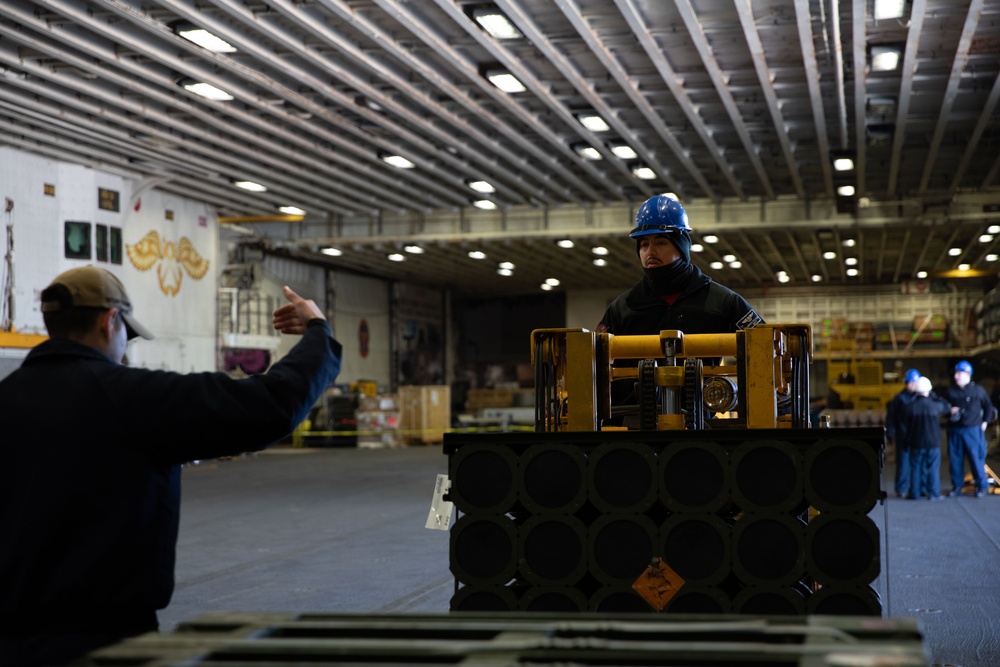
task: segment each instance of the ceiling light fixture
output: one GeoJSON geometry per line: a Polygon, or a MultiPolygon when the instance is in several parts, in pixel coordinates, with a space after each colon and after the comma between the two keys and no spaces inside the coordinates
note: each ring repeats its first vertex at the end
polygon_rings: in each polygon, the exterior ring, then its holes
{"type": "Polygon", "coordinates": [[[524,36],[505,15],[497,9],[493,8],[479,8],[472,11],[472,18],[489,34],[497,39],[517,39],[524,36]]]}
{"type": "Polygon", "coordinates": [[[832,260],[836,258],[836,253],[832,251],[827,251],[823,253],[823,259],[828,260],[832,260]]]}
{"type": "Polygon", "coordinates": [[[603,267],[607,265],[607,261],[605,259],[598,257],[593,260],[593,264],[598,267],[603,267]]]}
{"type": "Polygon", "coordinates": [[[502,276],[511,276],[513,275],[513,271],[511,269],[499,268],[497,270],[497,274],[498,274],[502,276]]]}
{"type": "Polygon", "coordinates": [[[603,160],[603,155],[594,147],[588,144],[581,143],[579,144],[574,144],[572,148],[579,156],[585,159],[594,161],[603,160]]]}
{"type": "Polygon", "coordinates": [[[546,283],[542,283],[540,286],[541,289],[546,291],[550,291],[554,288],[552,286],[546,283]]]}
{"type": "Polygon", "coordinates": [[[573,248],[575,244],[572,240],[568,239],[561,239],[556,242],[556,244],[558,247],[566,249],[573,248]]]}
{"type": "Polygon", "coordinates": [[[980,235],[978,239],[980,243],[988,243],[994,240],[994,236],[990,234],[982,234],[984,235],[980,235]]]}
{"type": "Polygon", "coordinates": [[[498,263],[498,268],[508,270],[512,270],[516,267],[512,262],[507,261],[498,263]]]}
{"type": "Polygon", "coordinates": [[[899,65],[899,60],[902,52],[900,46],[890,45],[873,45],[870,49],[870,67],[873,72],[886,72],[898,70],[899,65]]]}
{"type": "Polygon", "coordinates": [[[578,120],[584,127],[592,132],[606,132],[611,130],[610,126],[599,115],[591,114],[580,114],[576,116],[578,120]]]}
{"type": "Polygon", "coordinates": [[[230,53],[238,51],[235,47],[207,30],[200,28],[189,22],[185,21],[178,21],[171,26],[175,34],[214,53],[230,53]]]}
{"type": "Polygon", "coordinates": [[[657,178],[656,173],[649,167],[643,165],[639,165],[632,168],[631,171],[634,176],[642,180],[653,180],[657,178]]]}
{"type": "Polygon", "coordinates": [[[835,170],[841,172],[850,171],[854,169],[854,163],[853,159],[849,158],[836,158],[833,162],[833,166],[835,170]]]}
{"type": "Polygon", "coordinates": [[[811,277],[812,282],[821,282],[823,278],[820,274],[813,274],[811,277]]]}
{"type": "Polygon", "coordinates": [[[953,247],[948,250],[948,255],[951,256],[960,256],[962,253],[962,249],[957,247],[953,247]]]}
{"type": "Polygon", "coordinates": [[[555,278],[549,278],[545,280],[545,284],[549,285],[553,287],[560,285],[560,280],[555,278]]]}
{"type": "Polygon", "coordinates": [[[926,279],[928,275],[929,274],[925,271],[921,270],[916,273],[916,278],[921,279],[926,279]]]}
{"type": "Polygon", "coordinates": [[[391,166],[402,169],[413,169],[416,165],[411,161],[399,155],[381,153],[379,156],[383,161],[391,166]]]}
{"type": "Polygon", "coordinates": [[[717,236],[713,234],[708,234],[703,237],[704,242],[710,244],[716,244],[719,240],[717,236]]]}
{"type": "Polygon", "coordinates": [[[480,199],[482,200],[477,200],[472,203],[473,206],[482,210],[494,210],[497,208],[497,204],[491,200],[485,199],[480,199]]]}
{"type": "Polygon", "coordinates": [[[732,254],[727,254],[722,257],[722,258],[724,262],[730,263],[736,261],[736,256],[732,254]]]}
{"type": "Polygon", "coordinates": [[[710,263],[710,268],[711,268],[715,270],[720,270],[724,268],[724,264],[723,263],[718,261],[715,261],[710,263]]]}
{"type": "Polygon", "coordinates": [[[963,263],[958,265],[958,267],[957,267],[959,271],[969,271],[971,267],[971,265],[967,263],[963,263]]]}
{"type": "Polygon", "coordinates": [[[876,21],[882,20],[903,18],[906,0],[874,0],[874,9],[873,14],[876,21]]]}
{"type": "Polygon", "coordinates": [[[486,78],[495,86],[502,91],[511,94],[524,92],[528,89],[514,75],[505,70],[490,70],[486,72],[486,78]]]}
{"type": "Polygon", "coordinates": [[[733,269],[738,269],[742,267],[742,263],[739,261],[733,261],[729,263],[729,267],[733,269]]]}
{"type": "Polygon", "coordinates": [[[621,159],[630,160],[635,159],[639,156],[632,147],[623,143],[611,143],[609,146],[612,153],[621,159]]]}
{"type": "Polygon", "coordinates": [[[284,213],[288,215],[305,215],[306,211],[303,209],[296,206],[281,206],[278,208],[279,212],[284,213]]]}
{"type": "Polygon", "coordinates": [[[851,268],[851,269],[846,270],[846,275],[850,277],[854,277],[859,275],[859,271],[855,268],[851,268]]]}
{"type": "Polygon", "coordinates": [[[847,238],[842,240],[842,245],[845,247],[854,247],[856,244],[856,240],[852,238],[847,238]]]}
{"type": "Polygon", "coordinates": [[[391,261],[396,262],[401,262],[405,261],[405,256],[398,253],[388,254],[387,258],[391,261]]]}
{"type": "Polygon", "coordinates": [[[342,250],[338,248],[329,246],[320,249],[321,253],[326,255],[335,257],[343,254],[342,250]]]}
{"type": "Polygon", "coordinates": [[[994,253],[990,253],[985,256],[985,261],[990,262],[994,262],[1000,259],[1000,255],[994,253]]]}
{"type": "Polygon", "coordinates": [[[210,84],[186,79],[181,82],[181,86],[186,90],[207,99],[215,101],[229,101],[235,99],[232,95],[210,84]]]}
{"type": "Polygon", "coordinates": [[[496,192],[496,188],[490,183],[484,180],[477,180],[473,181],[467,181],[466,183],[470,189],[483,194],[490,194],[496,192]]]}
{"type": "Polygon", "coordinates": [[[987,233],[992,234],[996,234],[1000,233],[1000,225],[990,225],[987,229],[987,233]]]}
{"type": "Polygon", "coordinates": [[[690,251],[699,253],[704,251],[704,246],[698,243],[693,243],[690,248],[690,251]]]}
{"type": "Polygon", "coordinates": [[[413,244],[404,246],[404,250],[408,253],[413,254],[423,254],[425,251],[421,246],[417,245],[411,245],[413,244]]]}
{"type": "Polygon", "coordinates": [[[608,248],[601,246],[591,247],[591,252],[595,255],[601,256],[605,256],[609,254],[608,248]]]}
{"type": "Polygon", "coordinates": [[[837,187],[837,195],[841,197],[852,197],[855,193],[855,187],[852,185],[845,185],[837,187]]]}
{"type": "Polygon", "coordinates": [[[265,192],[269,189],[265,186],[255,182],[246,180],[234,180],[232,183],[235,187],[253,192],[265,192]]]}
{"type": "Polygon", "coordinates": [[[487,257],[486,253],[482,251],[474,250],[467,253],[469,257],[473,259],[480,260],[484,259],[487,257]]]}
{"type": "Polygon", "coordinates": [[[845,258],[844,263],[847,266],[856,266],[858,263],[858,259],[854,257],[849,257],[845,258]]]}

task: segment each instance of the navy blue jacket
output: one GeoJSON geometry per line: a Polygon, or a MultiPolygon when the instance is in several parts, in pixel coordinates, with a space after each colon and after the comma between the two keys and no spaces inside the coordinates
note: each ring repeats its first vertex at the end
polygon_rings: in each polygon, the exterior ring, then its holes
{"type": "Polygon", "coordinates": [[[895,396],[887,405],[885,426],[887,439],[895,444],[904,448],[908,447],[907,435],[902,421],[906,408],[920,395],[905,388],[895,396]]]}
{"type": "Polygon", "coordinates": [[[265,374],[242,379],[212,372],[185,374],[119,366],[95,349],[69,340],[55,339],[41,343],[29,353],[21,367],[0,383],[0,461],[0,635],[18,631],[115,630],[130,617],[150,617],[169,603],[173,589],[180,495],[180,463],[263,449],[292,431],[339,372],[342,349],[324,320],[314,319],[297,345],[265,374]]]}
{"type": "Polygon", "coordinates": [[[958,416],[950,423],[948,427],[981,427],[983,422],[992,422],[996,420],[997,412],[985,390],[979,385],[974,382],[969,382],[963,389],[954,384],[947,389],[945,396],[952,405],[961,408],[958,416]]]}
{"type": "Polygon", "coordinates": [[[935,396],[924,396],[916,394],[916,398],[907,406],[900,421],[901,425],[905,431],[908,448],[914,449],[932,449],[940,447],[941,441],[941,417],[950,411],[951,405],[942,398],[935,396]]]}

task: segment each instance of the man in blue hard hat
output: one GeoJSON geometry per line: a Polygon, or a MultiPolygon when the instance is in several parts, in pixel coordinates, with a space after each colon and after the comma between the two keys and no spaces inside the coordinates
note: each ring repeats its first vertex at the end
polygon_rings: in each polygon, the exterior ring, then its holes
{"type": "MultiPolygon", "coordinates": [[[[643,278],[609,305],[596,330],[618,335],[642,335],[657,334],[662,330],[677,330],[689,334],[714,333],[730,333],[751,328],[763,321],[746,300],[734,291],[715,282],[690,261],[691,239],[687,213],[674,194],[662,194],[651,197],[639,207],[630,236],[636,240],[637,253],[644,273],[643,278]]],[[[619,382],[612,385],[612,404],[619,405],[638,403],[630,383],[619,382]]]]}
{"type": "Polygon", "coordinates": [[[968,361],[961,360],[954,367],[954,385],[947,390],[946,397],[953,407],[947,430],[950,475],[952,487],[948,497],[961,496],[964,483],[964,460],[968,457],[974,482],[974,493],[976,497],[984,497],[988,489],[988,482],[985,472],[986,445],[985,430],[988,423],[996,420],[997,412],[985,390],[979,385],[972,381],[973,367],[968,361]]]}
{"type": "Polygon", "coordinates": [[[910,490],[910,443],[903,419],[906,409],[917,397],[917,383],[921,375],[917,369],[909,369],[904,376],[905,387],[891,400],[887,406],[885,427],[887,441],[895,450],[896,473],[895,480],[895,490],[898,498],[906,497],[910,490]]]}

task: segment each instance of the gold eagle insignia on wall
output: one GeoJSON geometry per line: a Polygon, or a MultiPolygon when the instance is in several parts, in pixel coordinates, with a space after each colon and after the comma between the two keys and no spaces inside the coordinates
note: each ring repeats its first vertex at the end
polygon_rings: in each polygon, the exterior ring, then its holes
{"type": "Polygon", "coordinates": [[[156,230],[148,232],[137,244],[126,244],[127,254],[133,265],[141,271],[146,271],[155,266],[161,289],[165,295],[174,296],[179,292],[184,271],[195,280],[202,279],[209,267],[209,261],[201,257],[188,237],[181,237],[177,245],[170,241],[162,242],[159,234],[156,230]]]}

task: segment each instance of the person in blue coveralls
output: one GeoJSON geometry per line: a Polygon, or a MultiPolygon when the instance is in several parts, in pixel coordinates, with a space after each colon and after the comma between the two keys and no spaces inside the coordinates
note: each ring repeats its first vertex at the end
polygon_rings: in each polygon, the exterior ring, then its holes
{"type": "Polygon", "coordinates": [[[887,407],[885,425],[887,442],[895,448],[896,473],[895,478],[895,491],[898,497],[902,498],[908,495],[910,487],[910,449],[906,432],[902,425],[902,420],[906,407],[917,397],[916,388],[917,382],[921,376],[920,372],[915,369],[909,369],[904,376],[905,387],[889,403],[887,407]]]}
{"type": "Polygon", "coordinates": [[[973,367],[967,360],[961,360],[954,367],[954,385],[947,390],[945,396],[955,408],[947,429],[950,479],[952,487],[948,497],[961,496],[964,485],[964,462],[968,458],[974,483],[974,496],[984,497],[988,489],[988,481],[985,471],[985,463],[987,447],[985,432],[988,423],[997,420],[997,411],[984,388],[972,381],[973,367]]]}

